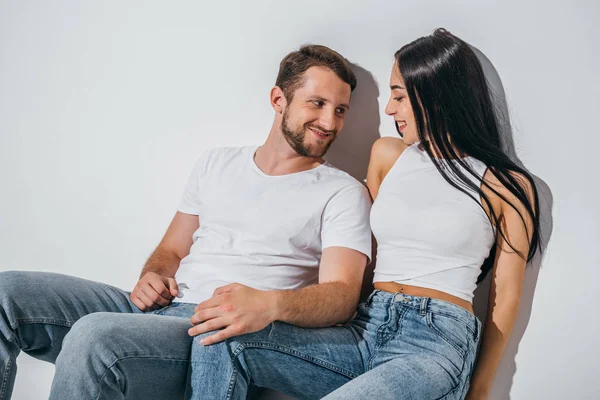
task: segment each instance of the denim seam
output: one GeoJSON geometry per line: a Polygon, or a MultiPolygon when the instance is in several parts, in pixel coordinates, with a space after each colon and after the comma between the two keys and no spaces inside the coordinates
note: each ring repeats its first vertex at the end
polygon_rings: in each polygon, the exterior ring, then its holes
{"type": "MultiPolygon", "coordinates": [[[[368,370],[368,366],[367,361],[364,356],[363,352],[361,351],[359,346],[360,338],[357,332],[348,325],[344,325],[343,327],[347,329],[351,334],[355,341],[358,352],[361,358],[361,361],[363,373],[368,370]]],[[[366,345],[366,351],[369,352],[369,347],[370,346],[366,345]]]]}
{"type": "Polygon", "coordinates": [[[438,328],[434,325],[432,319],[431,319],[433,315],[432,313],[428,313],[425,317],[426,319],[427,325],[433,330],[436,335],[456,349],[460,356],[464,358],[466,355],[466,351],[463,350],[448,337],[438,328]]]}
{"type": "MultiPolygon", "coordinates": [[[[470,385],[470,383],[476,362],[477,354],[477,343],[479,342],[475,342],[471,344],[471,350],[472,356],[470,360],[470,368],[469,372],[465,378],[465,388],[462,390],[468,389],[470,385]]],[[[463,368],[466,363],[466,359],[465,358],[465,363],[463,364],[463,368]]],[[[464,392],[463,397],[467,396],[464,392]]]]}
{"type": "Polygon", "coordinates": [[[10,375],[10,371],[12,367],[13,361],[13,359],[9,357],[7,365],[5,368],[5,374],[4,378],[0,387],[0,399],[4,399],[4,397],[6,393],[8,385],[8,380],[10,375]]]}
{"type": "Polygon", "coordinates": [[[294,349],[268,343],[256,342],[246,342],[239,344],[239,345],[232,354],[236,358],[244,349],[253,347],[270,349],[276,351],[288,354],[323,367],[331,371],[342,374],[351,379],[355,379],[358,375],[346,370],[345,369],[312,356],[304,354],[294,349]]]}
{"type": "Polygon", "coordinates": [[[401,307],[401,309],[399,313],[398,320],[397,325],[398,323],[397,335],[401,335],[402,333],[402,323],[405,316],[408,311],[409,310],[404,307],[401,307]]]}
{"type": "Polygon", "coordinates": [[[436,400],[448,400],[451,395],[461,386],[463,376],[465,372],[464,370],[466,362],[466,357],[463,358],[463,363],[460,371],[461,371],[460,375],[458,377],[457,382],[452,389],[443,396],[436,400]]]}
{"type": "Polygon", "coordinates": [[[165,359],[173,361],[180,361],[189,362],[189,359],[176,358],[172,358],[160,356],[148,355],[127,355],[118,358],[107,366],[103,374],[100,378],[98,384],[98,393],[95,398],[97,400],[101,397],[101,384],[108,372],[110,370],[120,361],[128,359],[137,358],[151,359],[152,358],[161,359],[165,359]]]}
{"type": "Polygon", "coordinates": [[[367,298],[364,303],[366,307],[368,307],[373,303],[371,302],[376,301],[375,299],[374,301],[374,296],[380,291],[376,289],[367,297],[367,298]]]}
{"type": "Polygon", "coordinates": [[[441,315],[452,319],[460,323],[465,325],[465,326],[473,335],[474,336],[476,332],[477,331],[470,326],[469,327],[470,322],[464,320],[449,313],[442,312],[436,311],[430,311],[435,315],[441,315]]]}
{"type": "Polygon", "coordinates": [[[233,367],[233,371],[231,375],[227,392],[226,397],[227,400],[232,399],[233,393],[233,389],[235,385],[235,383],[237,379],[237,373],[238,375],[237,369],[235,366],[235,362],[232,362],[233,367]]]}
{"type": "MultiPolygon", "coordinates": [[[[9,332],[10,336],[6,337],[7,341],[11,342],[12,341],[18,341],[18,337],[16,333],[18,328],[18,323],[15,323],[13,327],[13,324],[9,321],[8,320],[10,328],[9,332]]],[[[2,399],[0,396],[0,400],[2,399]]]]}
{"type": "Polygon", "coordinates": [[[373,367],[373,362],[376,357],[378,351],[384,344],[383,340],[381,340],[383,335],[383,331],[387,328],[389,324],[391,319],[392,309],[392,304],[394,301],[394,297],[392,297],[386,302],[388,303],[387,316],[385,321],[377,328],[375,344],[374,348],[373,353],[369,359],[368,370],[371,370],[373,367]]]}
{"type": "MultiPolygon", "coordinates": [[[[54,319],[48,318],[20,318],[16,320],[20,323],[31,324],[50,324],[62,326],[67,327],[71,327],[73,324],[73,322],[65,320],[54,319]]],[[[17,328],[12,328],[15,329],[17,328]]]]}
{"type": "Polygon", "coordinates": [[[422,317],[426,315],[427,314],[428,304],[430,299],[426,297],[424,298],[422,298],[419,308],[419,313],[422,317]]]}

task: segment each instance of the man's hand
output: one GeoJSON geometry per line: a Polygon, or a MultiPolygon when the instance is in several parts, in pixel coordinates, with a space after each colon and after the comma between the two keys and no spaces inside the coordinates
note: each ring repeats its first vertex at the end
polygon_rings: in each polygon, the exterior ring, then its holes
{"type": "Polygon", "coordinates": [[[205,345],[214,344],[234,336],[259,331],[275,320],[276,311],[274,303],[274,292],[254,289],[238,283],[234,283],[216,289],[211,298],[199,304],[195,309],[195,313],[191,318],[191,323],[196,326],[189,329],[188,333],[193,336],[216,330],[220,331],[201,339],[200,344],[205,345]]]}
{"type": "Polygon", "coordinates": [[[130,299],[140,310],[144,311],[155,310],[161,308],[170,304],[173,298],[177,296],[178,292],[178,286],[175,278],[168,278],[157,274],[153,272],[148,272],[140,279],[130,295],[130,299]]]}

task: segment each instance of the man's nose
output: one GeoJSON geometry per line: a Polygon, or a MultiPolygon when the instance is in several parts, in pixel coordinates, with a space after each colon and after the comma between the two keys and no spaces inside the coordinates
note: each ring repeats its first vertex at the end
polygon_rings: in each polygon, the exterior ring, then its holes
{"type": "Polygon", "coordinates": [[[331,111],[327,110],[323,110],[323,111],[320,116],[319,121],[320,126],[324,129],[328,131],[330,131],[335,130],[336,126],[336,121],[337,119],[335,114],[335,110],[331,111]]]}

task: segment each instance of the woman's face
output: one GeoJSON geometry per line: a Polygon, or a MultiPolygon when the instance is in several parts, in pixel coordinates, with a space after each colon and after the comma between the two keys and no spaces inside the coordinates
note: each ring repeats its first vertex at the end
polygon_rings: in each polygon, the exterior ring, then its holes
{"type": "Polygon", "coordinates": [[[405,143],[409,145],[419,141],[413,110],[406,90],[404,82],[397,64],[395,62],[391,74],[390,83],[391,95],[385,110],[385,113],[393,117],[405,143]]]}

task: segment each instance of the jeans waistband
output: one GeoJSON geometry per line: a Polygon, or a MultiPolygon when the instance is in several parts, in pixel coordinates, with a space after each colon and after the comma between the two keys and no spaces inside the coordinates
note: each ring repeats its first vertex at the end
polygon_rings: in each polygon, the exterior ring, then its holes
{"type": "Polygon", "coordinates": [[[425,297],[421,297],[397,293],[392,293],[379,290],[374,290],[367,299],[366,303],[373,306],[377,305],[385,307],[400,305],[406,307],[410,307],[416,310],[423,316],[427,314],[427,312],[444,314],[455,318],[469,325],[473,330],[477,330],[477,327],[480,323],[476,316],[463,308],[452,303],[441,300],[425,297]]]}

